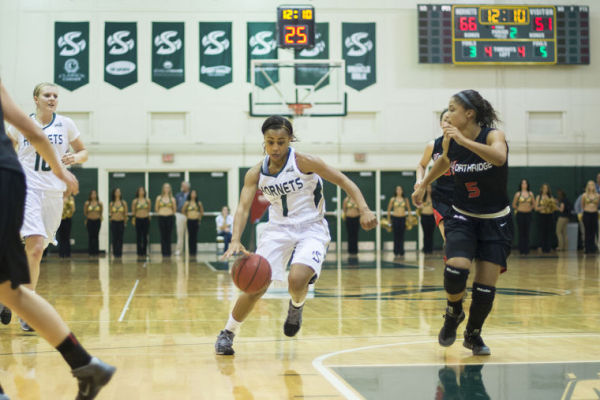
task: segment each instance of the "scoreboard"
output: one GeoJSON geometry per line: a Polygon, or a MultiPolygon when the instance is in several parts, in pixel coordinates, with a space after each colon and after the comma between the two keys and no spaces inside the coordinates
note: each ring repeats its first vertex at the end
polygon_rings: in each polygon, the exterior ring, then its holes
{"type": "Polygon", "coordinates": [[[419,63],[448,63],[460,65],[533,65],[556,64],[590,64],[589,10],[588,6],[516,5],[440,5],[418,5],[419,63]]]}

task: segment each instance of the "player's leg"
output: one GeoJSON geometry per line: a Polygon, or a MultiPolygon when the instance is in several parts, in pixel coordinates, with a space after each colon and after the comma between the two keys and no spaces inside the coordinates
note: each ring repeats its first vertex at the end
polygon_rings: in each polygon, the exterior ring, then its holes
{"type": "Polygon", "coordinates": [[[297,243],[295,247],[294,253],[288,278],[288,289],[291,296],[288,311],[288,315],[284,324],[284,334],[289,337],[295,336],[300,329],[302,324],[302,314],[309,284],[315,282],[321,271],[322,264],[326,254],[327,247],[330,241],[330,236],[326,222],[322,221],[311,225],[308,229],[302,230],[295,232],[297,243]]]}

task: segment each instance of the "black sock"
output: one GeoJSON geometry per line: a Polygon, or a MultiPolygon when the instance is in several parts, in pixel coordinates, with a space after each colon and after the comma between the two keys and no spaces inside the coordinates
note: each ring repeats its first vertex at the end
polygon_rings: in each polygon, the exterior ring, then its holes
{"type": "Polygon", "coordinates": [[[483,324],[492,309],[496,288],[491,286],[487,286],[479,283],[473,283],[472,302],[470,307],[468,323],[467,324],[467,331],[470,332],[476,330],[480,332],[483,324]]]}
{"type": "Polygon", "coordinates": [[[87,352],[81,345],[75,337],[73,333],[70,333],[59,346],[56,347],[70,367],[74,369],[84,366],[90,363],[91,357],[87,352]]]}
{"type": "Polygon", "coordinates": [[[458,316],[463,310],[463,298],[455,302],[451,302],[450,300],[447,300],[447,304],[450,312],[454,315],[458,316]]]}

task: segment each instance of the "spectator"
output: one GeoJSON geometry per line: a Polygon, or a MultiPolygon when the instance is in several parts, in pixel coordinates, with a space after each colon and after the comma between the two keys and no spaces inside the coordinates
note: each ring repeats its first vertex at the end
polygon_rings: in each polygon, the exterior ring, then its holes
{"type": "Polygon", "coordinates": [[[342,209],[342,217],[345,221],[348,245],[348,254],[355,257],[358,253],[358,233],[359,229],[360,211],[357,204],[350,196],[346,196],[343,202],[342,209]]]}
{"type": "Polygon", "coordinates": [[[90,192],[88,199],[84,204],[84,210],[85,222],[88,233],[88,254],[91,256],[98,256],[99,252],[99,240],[98,238],[101,225],[103,209],[103,204],[98,199],[97,191],[93,189],[90,192]]]}
{"type": "MultiPolygon", "coordinates": [[[[578,227],[578,235],[577,250],[584,250],[584,242],[585,228],[583,224],[583,204],[582,200],[583,198],[583,194],[578,196],[573,205],[573,212],[577,215],[578,227]]],[[[585,192],[585,186],[584,189],[585,192]]]]}
{"type": "Polygon", "coordinates": [[[114,257],[122,257],[123,240],[124,230],[127,220],[128,211],[126,202],[122,199],[120,187],[112,190],[111,201],[109,204],[109,215],[113,253],[114,257]]]}
{"type": "Polygon", "coordinates": [[[388,220],[390,220],[392,224],[394,235],[394,254],[396,257],[404,255],[404,235],[406,228],[406,218],[411,212],[409,200],[404,195],[402,186],[397,186],[395,195],[390,200],[387,211],[388,220]]]}
{"type": "Polygon", "coordinates": [[[597,253],[598,249],[596,242],[598,233],[598,213],[600,198],[600,194],[596,193],[594,181],[589,180],[586,186],[586,189],[582,196],[583,214],[582,218],[585,232],[585,254],[593,254],[597,253]]]}
{"type": "Polygon", "coordinates": [[[561,189],[557,189],[557,197],[559,216],[557,222],[556,229],[556,233],[558,240],[558,245],[557,250],[561,251],[568,250],[567,226],[571,212],[572,207],[569,201],[566,196],[566,193],[561,189]]]}
{"type": "Polygon", "coordinates": [[[521,256],[529,253],[529,246],[530,230],[533,210],[536,208],[536,203],[534,194],[530,191],[529,184],[527,179],[522,179],[518,190],[514,196],[512,206],[515,213],[518,227],[518,245],[521,256]]]}
{"type": "Polygon", "coordinates": [[[138,257],[147,257],[147,249],[149,228],[150,216],[150,201],[146,195],[145,187],[138,187],[136,194],[136,198],[132,201],[132,212],[133,214],[132,223],[136,228],[136,248],[138,257]]]}
{"type": "Polygon", "coordinates": [[[221,214],[216,217],[216,223],[217,233],[219,236],[223,236],[224,242],[224,253],[228,250],[232,235],[233,216],[229,214],[229,210],[228,206],[223,206],[222,209],[221,214]]]}
{"type": "Polygon", "coordinates": [[[191,190],[188,200],[183,204],[182,212],[187,219],[187,227],[189,238],[188,248],[189,254],[193,256],[197,254],[197,236],[199,224],[203,216],[204,212],[203,205],[198,199],[196,190],[191,190]]]}
{"type": "Polygon", "coordinates": [[[63,195],[63,210],[61,222],[57,232],[57,238],[59,250],[59,258],[67,258],[71,256],[70,237],[71,231],[72,217],[75,211],[75,206],[74,197],[65,191],[63,195]]]}
{"type": "Polygon", "coordinates": [[[536,199],[536,210],[539,214],[539,230],[542,253],[548,253],[551,251],[552,239],[552,233],[556,230],[552,229],[553,219],[553,213],[557,210],[556,201],[551,192],[550,186],[546,183],[541,185],[540,192],[536,199]]]}
{"type": "Polygon", "coordinates": [[[182,181],[180,188],[180,192],[175,195],[176,205],[177,205],[175,217],[176,225],[177,240],[176,249],[176,255],[181,254],[183,248],[183,244],[186,231],[186,219],[184,213],[182,213],[182,209],[185,203],[189,197],[190,187],[190,183],[186,181],[182,181]]]}
{"type": "Polygon", "coordinates": [[[417,212],[420,216],[421,225],[423,230],[423,250],[424,254],[431,254],[433,251],[433,245],[435,226],[434,210],[432,200],[432,185],[428,185],[425,196],[421,204],[416,205],[417,212]]]}
{"type": "Polygon", "coordinates": [[[161,241],[161,252],[163,257],[171,257],[171,244],[172,230],[174,223],[174,215],[176,211],[176,201],[172,194],[171,184],[167,183],[163,183],[161,194],[156,198],[155,205],[155,211],[158,215],[161,241]]]}

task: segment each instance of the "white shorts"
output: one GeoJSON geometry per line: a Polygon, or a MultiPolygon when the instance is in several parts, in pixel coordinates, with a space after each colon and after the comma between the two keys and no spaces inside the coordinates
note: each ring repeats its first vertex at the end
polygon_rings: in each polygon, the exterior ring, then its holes
{"type": "Polygon", "coordinates": [[[28,188],[26,193],[24,219],[20,234],[24,238],[34,235],[39,235],[45,238],[44,243],[44,249],[51,243],[56,245],[55,234],[61,222],[63,207],[63,192],[37,190],[28,188]]]}
{"type": "Polygon", "coordinates": [[[256,253],[267,259],[271,265],[272,273],[272,280],[284,281],[288,263],[293,254],[291,264],[301,264],[306,265],[314,270],[317,276],[320,274],[328,245],[331,239],[326,219],[315,222],[297,225],[285,225],[268,223],[259,240],[256,253]]]}

